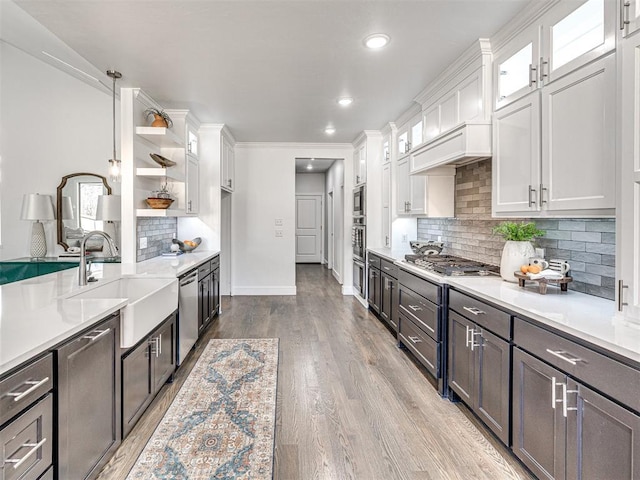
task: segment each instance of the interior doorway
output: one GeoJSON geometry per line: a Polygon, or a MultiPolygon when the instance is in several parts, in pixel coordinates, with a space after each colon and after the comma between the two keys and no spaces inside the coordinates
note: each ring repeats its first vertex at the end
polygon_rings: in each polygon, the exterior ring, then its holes
{"type": "Polygon", "coordinates": [[[322,195],[296,195],[296,223],[295,227],[296,245],[296,263],[321,263],[323,250],[323,208],[322,195]]]}

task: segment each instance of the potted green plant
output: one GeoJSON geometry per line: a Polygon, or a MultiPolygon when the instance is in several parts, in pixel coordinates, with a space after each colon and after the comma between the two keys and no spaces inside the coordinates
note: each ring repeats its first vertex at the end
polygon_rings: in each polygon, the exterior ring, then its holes
{"type": "Polygon", "coordinates": [[[148,108],[144,113],[147,118],[153,116],[154,120],[151,124],[152,127],[161,127],[170,128],[173,126],[173,122],[167,113],[163,110],[155,108],[148,108]]]}
{"type": "Polygon", "coordinates": [[[501,223],[493,228],[493,234],[501,236],[506,241],[501,258],[500,272],[503,279],[510,282],[517,282],[514,272],[519,271],[521,265],[527,264],[529,258],[535,256],[535,251],[531,241],[536,238],[544,236],[545,232],[537,228],[536,224],[532,222],[516,222],[506,221],[501,223]]]}

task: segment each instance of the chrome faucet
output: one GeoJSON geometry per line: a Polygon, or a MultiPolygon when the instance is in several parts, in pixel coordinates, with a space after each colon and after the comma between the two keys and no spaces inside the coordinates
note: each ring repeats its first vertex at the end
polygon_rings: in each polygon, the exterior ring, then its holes
{"type": "Polygon", "coordinates": [[[112,238],[106,233],[102,231],[91,231],[84,236],[81,242],[80,250],[79,275],[79,285],[83,286],[87,285],[86,249],[86,245],[89,238],[96,235],[103,237],[107,243],[111,251],[111,253],[116,254],[117,248],[114,243],[112,238]]]}

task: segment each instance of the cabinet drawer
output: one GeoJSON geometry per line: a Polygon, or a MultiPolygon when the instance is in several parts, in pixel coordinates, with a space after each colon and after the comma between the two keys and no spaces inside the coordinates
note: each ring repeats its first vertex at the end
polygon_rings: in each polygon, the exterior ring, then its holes
{"type": "Polygon", "coordinates": [[[373,254],[369,253],[368,258],[368,266],[380,269],[381,259],[381,258],[373,254]]]}
{"type": "Polygon", "coordinates": [[[440,287],[437,285],[419,277],[400,269],[398,274],[400,285],[408,288],[437,305],[441,305],[440,287]]]}
{"type": "Polygon", "coordinates": [[[439,378],[439,343],[434,340],[423,332],[417,325],[404,315],[400,313],[399,324],[399,333],[398,331],[399,340],[409,349],[435,378],[439,378]]]}
{"type": "Polygon", "coordinates": [[[27,366],[10,376],[0,381],[0,424],[4,424],[8,420],[51,389],[53,385],[53,356],[49,354],[39,360],[27,366]]]}
{"type": "Polygon", "coordinates": [[[524,320],[516,318],[514,326],[514,343],[534,355],[564,371],[615,399],[640,412],[640,371],[630,367],[565,338],[536,326],[524,320]]]}
{"type": "Polygon", "coordinates": [[[398,278],[398,267],[391,262],[384,259],[381,259],[380,263],[380,267],[381,271],[392,277],[396,279],[398,278]]]}
{"type": "Polygon", "coordinates": [[[511,339],[511,315],[484,302],[476,299],[452,289],[449,292],[449,308],[453,310],[505,339],[511,339]]]}
{"type": "Polygon", "coordinates": [[[405,316],[409,318],[421,329],[435,340],[439,340],[438,317],[438,307],[434,304],[418,295],[414,292],[401,285],[399,296],[399,309],[405,316]]]}
{"type": "Polygon", "coordinates": [[[2,451],[3,480],[35,480],[48,469],[52,463],[53,433],[52,421],[53,413],[53,395],[51,393],[34,405],[0,431],[0,447],[2,451]]]}
{"type": "Polygon", "coordinates": [[[210,274],[211,269],[211,265],[209,260],[198,267],[198,278],[201,279],[205,278],[206,276],[210,274]]]}
{"type": "Polygon", "coordinates": [[[219,267],[220,263],[220,258],[219,256],[215,256],[210,262],[210,266],[211,270],[214,270],[219,267]]]}

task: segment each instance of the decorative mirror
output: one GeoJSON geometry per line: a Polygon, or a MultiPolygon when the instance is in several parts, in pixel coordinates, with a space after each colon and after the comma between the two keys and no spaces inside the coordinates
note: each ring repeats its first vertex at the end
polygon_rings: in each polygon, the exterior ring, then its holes
{"type": "MultiPolygon", "coordinates": [[[[98,201],[100,196],[111,194],[112,190],[105,177],[90,173],[74,173],[63,177],[57,189],[57,241],[66,251],[70,248],[79,247],[82,239],[86,233],[95,230],[104,230],[104,221],[98,216],[98,201]]],[[[98,252],[102,251],[102,238],[97,236],[89,240],[86,250],[98,252]]]]}

